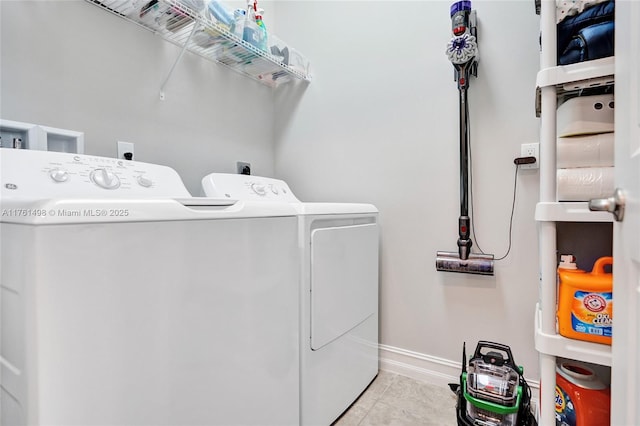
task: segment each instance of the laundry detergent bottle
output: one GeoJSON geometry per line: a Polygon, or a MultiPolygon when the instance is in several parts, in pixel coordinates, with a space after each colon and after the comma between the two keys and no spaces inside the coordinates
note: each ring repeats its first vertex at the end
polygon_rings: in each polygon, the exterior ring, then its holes
{"type": "Polygon", "coordinates": [[[598,379],[594,371],[584,364],[574,361],[562,361],[557,365],[556,372],[555,405],[557,426],[610,426],[610,390],[608,386],[598,379]]]}
{"type": "Polygon", "coordinates": [[[613,274],[604,269],[613,264],[613,257],[601,257],[595,263],[591,273],[578,270],[567,269],[558,267],[558,276],[559,280],[557,318],[558,322],[558,333],[569,338],[611,345],[613,320],[613,274]]]}

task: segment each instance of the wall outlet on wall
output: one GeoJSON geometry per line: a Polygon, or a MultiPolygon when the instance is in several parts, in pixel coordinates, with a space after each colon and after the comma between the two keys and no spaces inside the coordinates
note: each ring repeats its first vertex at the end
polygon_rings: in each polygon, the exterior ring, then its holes
{"type": "Polygon", "coordinates": [[[535,157],[536,162],[531,164],[523,164],[519,166],[522,169],[539,169],[539,143],[529,143],[527,144],[521,144],[521,157],[535,157]]]}
{"type": "Polygon", "coordinates": [[[119,159],[134,160],[134,144],[129,142],[117,141],[117,158],[119,159]]]}
{"type": "Polygon", "coordinates": [[[237,162],[237,173],[240,174],[251,175],[251,164],[247,162],[237,162]]]}

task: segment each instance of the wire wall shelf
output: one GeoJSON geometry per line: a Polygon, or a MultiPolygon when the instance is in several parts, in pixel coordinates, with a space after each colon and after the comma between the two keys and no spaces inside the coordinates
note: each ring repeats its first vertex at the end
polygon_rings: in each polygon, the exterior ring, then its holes
{"type": "Polygon", "coordinates": [[[161,98],[164,98],[164,87],[185,50],[222,65],[271,87],[276,87],[284,83],[295,80],[311,81],[308,61],[294,49],[288,46],[274,35],[269,34],[269,51],[263,50],[231,33],[229,28],[215,19],[205,7],[203,11],[196,11],[192,7],[204,6],[205,2],[201,0],[85,0],[88,2],[138,25],[160,36],[165,40],[183,49],[161,88],[161,98]],[[277,56],[270,51],[279,52],[286,51],[286,56],[277,56]]]}

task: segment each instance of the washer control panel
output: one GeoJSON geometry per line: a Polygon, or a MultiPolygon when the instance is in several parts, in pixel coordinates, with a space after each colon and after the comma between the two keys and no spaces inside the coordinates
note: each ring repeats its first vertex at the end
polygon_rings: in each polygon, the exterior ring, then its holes
{"type": "Polygon", "coordinates": [[[202,181],[202,195],[208,197],[223,198],[277,202],[286,202],[293,203],[300,202],[292,192],[287,184],[282,180],[265,177],[237,174],[212,173],[204,177],[202,181]]]}
{"type": "Polygon", "coordinates": [[[104,157],[58,152],[0,148],[0,169],[2,186],[1,193],[3,197],[48,198],[67,197],[130,197],[187,198],[192,196],[185,187],[179,175],[171,168],[159,165],[104,157]]]}

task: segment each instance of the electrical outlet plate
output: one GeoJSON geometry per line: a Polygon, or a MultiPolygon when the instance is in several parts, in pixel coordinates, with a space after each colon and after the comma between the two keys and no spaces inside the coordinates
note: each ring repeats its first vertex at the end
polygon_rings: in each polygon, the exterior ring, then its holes
{"type": "Polygon", "coordinates": [[[530,143],[526,144],[521,144],[521,157],[536,157],[536,162],[532,164],[525,164],[519,165],[520,169],[539,169],[539,143],[530,143]]]}
{"type": "Polygon", "coordinates": [[[239,161],[236,163],[237,167],[237,174],[251,174],[251,164],[247,162],[241,162],[239,161]],[[245,172],[245,168],[248,168],[249,173],[247,173],[245,172]]]}
{"type": "Polygon", "coordinates": [[[120,159],[125,159],[124,154],[130,152],[132,155],[132,159],[135,159],[134,146],[134,144],[129,142],[118,141],[117,144],[117,158],[120,159]]]}

